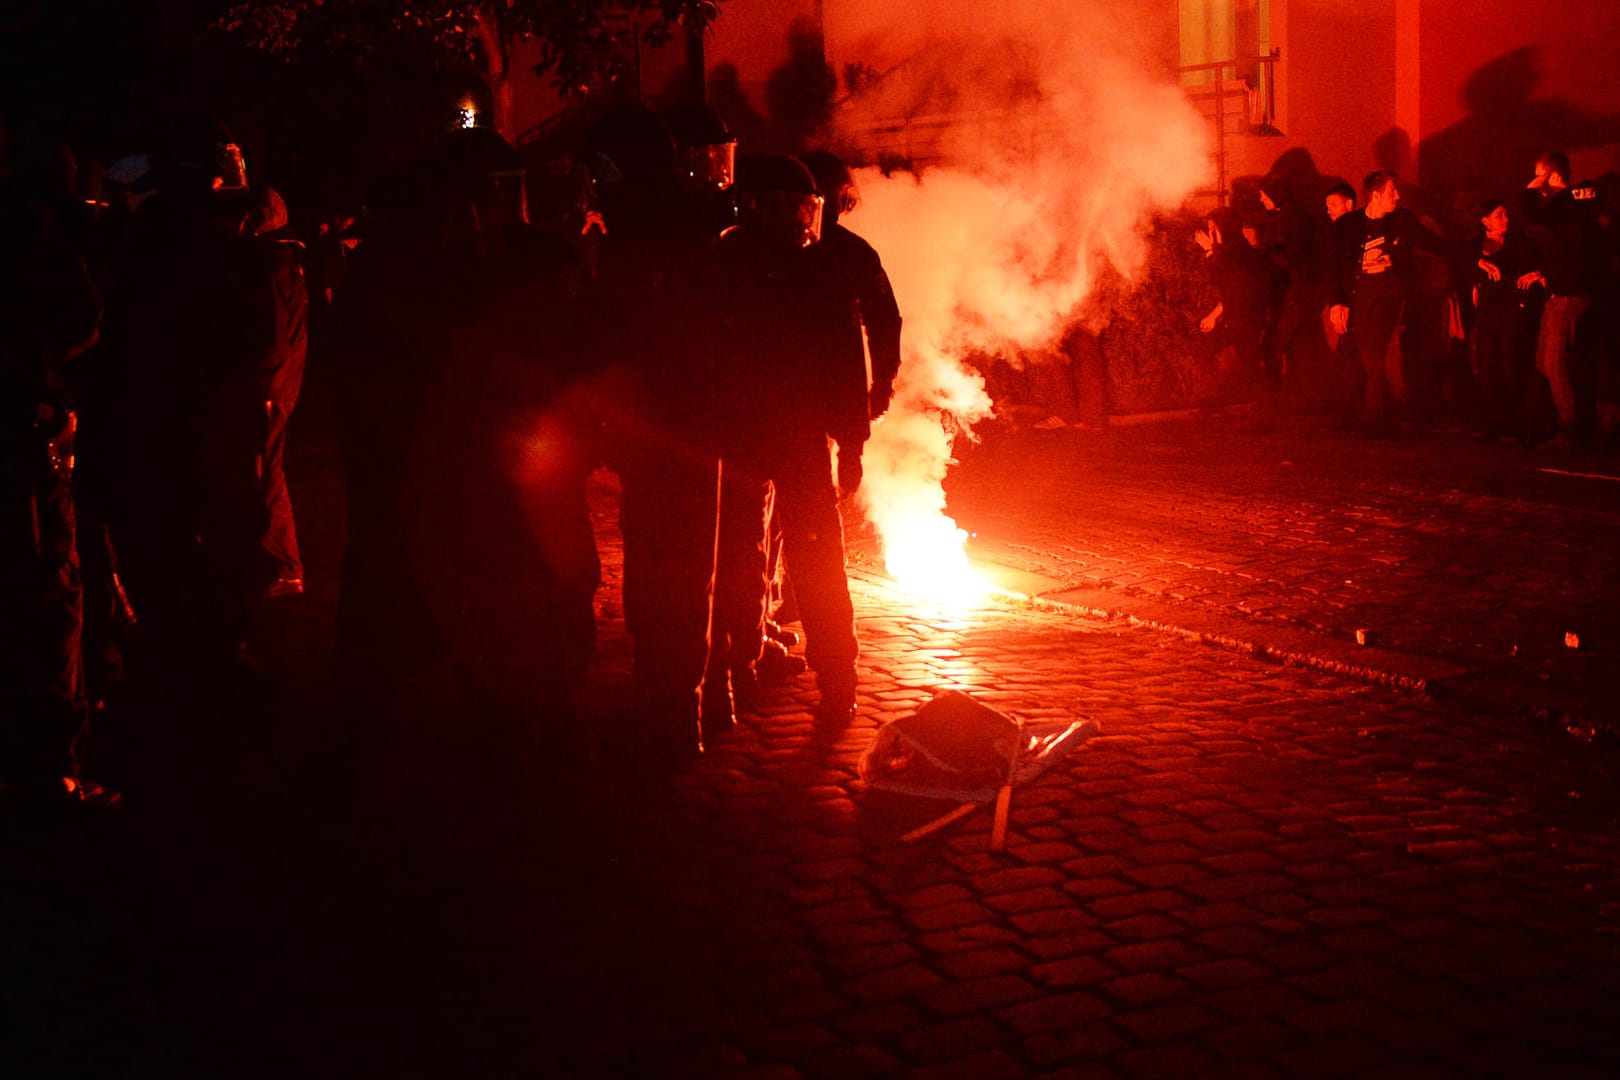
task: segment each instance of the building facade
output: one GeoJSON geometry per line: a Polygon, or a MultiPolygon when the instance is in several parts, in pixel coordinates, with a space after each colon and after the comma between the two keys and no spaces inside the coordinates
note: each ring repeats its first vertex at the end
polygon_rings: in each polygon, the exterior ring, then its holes
{"type": "MultiPolygon", "coordinates": [[[[1304,148],[1322,173],[1358,180],[1374,168],[1392,169],[1436,196],[1521,185],[1530,161],[1548,144],[1567,150],[1581,178],[1620,169],[1620,20],[1612,0],[1138,0],[1120,5],[1122,31],[1157,49],[1167,78],[1178,79],[1213,117],[1212,95],[1224,101],[1225,177],[1263,173],[1287,149],[1304,148]]],[[[847,94],[846,74],[864,67],[885,70],[896,64],[894,56],[871,57],[872,0],[728,0],[707,51],[711,75],[719,67],[754,109],[769,120],[768,81],[790,57],[795,26],[813,25],[821,35],[827,61],[847,94]]],[[[992,8],[986,30],[996,29],[992,8]]],[[[1212,188],[1220,162],[1212,162],[1212,188]]]]}

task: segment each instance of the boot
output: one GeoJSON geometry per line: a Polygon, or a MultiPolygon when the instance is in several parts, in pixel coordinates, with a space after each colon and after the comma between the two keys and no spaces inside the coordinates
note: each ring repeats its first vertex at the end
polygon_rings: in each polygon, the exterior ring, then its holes
{"type": "Polygon", "coordinates": [[[730,734],[737,727],[736,704],[730,672],[724,668],[709,673],[704,682],[699,715],[702,741],[706,744],[730,734]]]}
{"type": "Polygon", "coordinates": [[[762,686],[773,686],[785,684],[807,670],[807,663],[803,657],[789,652],[786,646],[773,639],[767,638],[763,643],[762,652],[754,667],[758,683],[762,686]]]}
{"type": "Polygon", "coordinates": [[[815,737],[820,741],[838,738],[847,730],[856,713],[855,678],[853,672],[833,677],[817,677],[821,695],[814,714],[815,737]]]}

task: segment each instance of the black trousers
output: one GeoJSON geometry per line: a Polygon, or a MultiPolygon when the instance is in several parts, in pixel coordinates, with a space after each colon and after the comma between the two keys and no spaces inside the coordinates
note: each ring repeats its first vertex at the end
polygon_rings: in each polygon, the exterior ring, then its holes
{"type": "Polygon", "coordinates": [[[773,511],[782,533],[783,562],[792,580],[800,618],[806,637],[806,658],[823,690],[853,690],[859,649],[845,568],[842,526],[826,435],[815,432],[788,434],[773,440],[771,451],[736,454],[725,461],[736,508],[722,515],[722,541],[716,590],[717,622],[734,641],[744,638],[756,658],[762,640],[768,585],[768,529],[773,511]]]}
{"type": "Polygon", "coordinates": [[[618,467],[621,483],[621,529],[624,546],[623,596],[625,624],[632,638],[636,681],[645,697],[661,709],[695,718],[708,658],[718,516],[719,459],[643,445],[629,450],[618,467]]]}
{"type": "Polygon", "coordinates": [[[1393,407],[1407,403],[1408,390],[1403,357],[1394,345],[1404,312],[1404,296],[1398,292],[1381,289],[1366,296],[1358,295],[1351,305],[1351,327],[1361,360],[1365,380],[1362,407],[1362,422],[1375,425],[1387,424],[1392,418],[1393,407]]]}
{"type": "Polygon", "coordinates": [[[266,528],[262,541],[262,547],[266,562],[275,578],[298,579],[303,578],[303,568],[297,539],[294,515],[284,472],[284,463],[287,429],[294,402],[269,400],[267,406],[268,429],[260,469],[260,487],[263,499],[266,528]]]}
{"type": "Polygon", "coordinates": [[[33,784],[77,774],[77,746],[87,722],[81,643],[83,621],[82,592],[76,542],[69,445],[58,439],[54,456],[32,429],[0,433],[0,779],[33,784]]]}

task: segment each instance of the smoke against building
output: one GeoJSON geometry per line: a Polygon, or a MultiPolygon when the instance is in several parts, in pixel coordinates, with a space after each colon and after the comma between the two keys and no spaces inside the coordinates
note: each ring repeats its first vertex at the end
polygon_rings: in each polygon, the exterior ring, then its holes
{"type": "Polygon", "coordinates": [[[1025,1],[1000,6],[992,22],[979,4],[949,3],[921,12],[896,2],[841,10],[840,40],[857,50],[841,57],[848,72],[865,74],[835,113],[831,141],[873,165],[857,173],[864,203],[850,222],[884,257],[906,322],[904,360],[895,405],[876,429],[866,453],[865,511],[883,536],[888,569],[901,578],[920,559],[932,580],[960,577],[962,536],[952,524],[933,520],[944,508],[942,484],[954,437],[970,433],[995,408],[968,357],[1004,357],[1015,364],[1052,346],[1078,316],[1099,275],[1110,269],[1130,280],[1144,264],[1144,230],[1155,214],[1175,209],[1204,181],[1209,166],[1206,125],[1155,59],[1152,27],[1133,27],[1128,4],[1078,7],[1025,1]],[[954,573],[917,549],[937,542],[953,548],[954,573]]]}

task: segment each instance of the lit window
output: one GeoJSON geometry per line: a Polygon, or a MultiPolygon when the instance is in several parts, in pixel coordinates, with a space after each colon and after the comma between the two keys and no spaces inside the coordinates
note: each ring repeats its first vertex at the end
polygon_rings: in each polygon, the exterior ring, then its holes
{"type": "Polygon", "coordinates": [[[1274,133],[1273,45],[1271,31],[1273,4],[1280,0],[1178,0],[1181,85],[1190,88],[1209,88],[1207,93],[1221,100],[1220,113],[1240,119],[1243,131],[1274,133]],[[1240,109],[1234,110],[1228,99],[1235,99],[1240,109]]]}
{"type": "MultiPolygon", "coordinates": [[[[1250,78],[1257,82],[1260,77],[1259,64],[1253,62],[1270,52],[1271,0],[1179,0],[1180,65],[1184,68],[1202,69],[1184,72],[1183,81],[1186,86],[1214,82],[1214,68],[1203,66],[1238,61],[1237,78],[1250,78]]],[[[1230,79],[1235,76],[1229,68],[1225,76],[1230,79]]]]}

